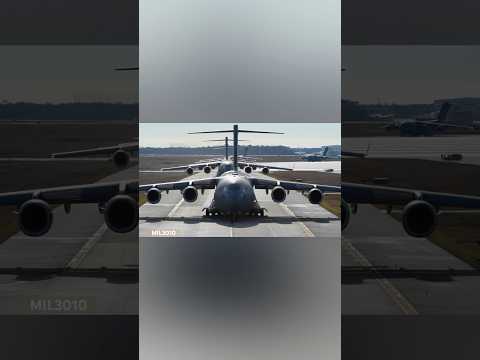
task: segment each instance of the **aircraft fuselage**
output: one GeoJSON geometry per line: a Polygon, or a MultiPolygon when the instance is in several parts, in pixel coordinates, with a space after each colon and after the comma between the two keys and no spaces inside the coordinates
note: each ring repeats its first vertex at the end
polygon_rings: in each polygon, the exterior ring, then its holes
{"type": "Polygon", "coordinates": [[[208,209],[207,208],[207,213],[216,213],[224,215],[245,215],[262,213],[261,209],[258,204],[255,194],[254,189],[247,176],[245,176],[236,172],[225,173],[222,178],[218,183],[215,190],[213,200],[208,209]]]}

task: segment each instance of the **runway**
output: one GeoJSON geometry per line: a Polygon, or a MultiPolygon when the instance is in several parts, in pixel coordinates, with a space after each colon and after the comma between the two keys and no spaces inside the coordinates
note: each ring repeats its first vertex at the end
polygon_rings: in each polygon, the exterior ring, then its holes
{"type": "Polygon", "coordinates": [[[368,149],[368,157],[394,157],[412,159],[426,159],[442,161],[440,156],[444,153],[459,153],[463,155],[463,159],[460,163],[476,164],[480,164],[480,139],[479,135],[459,136],[453,135],[449,136],[415,137],[346,137],[342,138],[342,150],[347,151],[366,153],[368,149]]]}
{"type": "MultiPolygon", "coordinates": [[[[310,204],[306,198],[299,193],[291,191],[284,203],[274,203],[265,191],[255,190],[259,205],[266,208],[266,216],[262,218],[248,217],[242,218],[232,223],[229,219],[219,218],[203,218],[202,208],[207,207],[213,196],[213,190],[207,190],[193,203],[184,203],[180,191],[170,191],[169,194],[162,193],[162,201],[158,204],[144,204],[140,209],[140,216],[139,229],[140,237],[174,236],[181,237],[200,237],[204,236],[229,237],[338,237],[340,233],[340,221],[335,215],[318,205],[310,204]]],[[[200,173],[192,176],[187,179],[203,178],[208,175],[200,173]]],[[[264,175],[255,173],[255,176],[269,178],[264,175]]]]}
{"type": "MultiPolygon", "coordinates": [[[[104,224],[103,215],[98,212],[97,205],[87,204],[72,205],[71,214],[66,214],[61,206],[53,211],[54,220],[51,230],[44,236],[36,238],[29,237],[20,232],[14,235],[0,245],[0,267],[37,267],[44,268],[69,266],[74,269],[107,267],[111,268],[138,269],[138,235],[137,230],[127,234],[112,233],[104,224]]],[[[64,277],[50,277],[18,278],[14,275],[0,275],[0,314],[70,313],[93,314],[138,314],[138,282],[124,282],[120,279],[64,277]],[[81,308],[71,306],[79,303],[83,304],[81,308]],[[58,303],[64,304],[58,307],[58,303]]],[[[100,182],[133,179],[138,176],[138,167],[135,166],[102,179],[100,182]]]]}
{"type": "MultiPolygon", "coordinates": [[[[477,306],[480,302],[480,282],[478,276],[460,277],[423,279],[413,278],[391,279],[366,279],[356,282],[342,284],[342,315],[376,315],[399,314],[407,315],[426,314],[478,314],[480,310],[477,306]]],[[[370,205],[359,205],[358,213],[352,216],[348,227],[342,234],[342,266],[353,266],[400,267],[413,270],[420,269],[445,270],[449,269],[464,270],[472,270],[471,267],[426,239],[408,237],[400,223],[388,215],[370,205]]]]}

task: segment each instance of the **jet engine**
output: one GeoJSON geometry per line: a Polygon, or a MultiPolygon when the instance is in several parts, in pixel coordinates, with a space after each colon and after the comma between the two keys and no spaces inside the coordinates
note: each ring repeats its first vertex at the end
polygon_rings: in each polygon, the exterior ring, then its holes
{"type": "Polygon", "coordinates": [[[188,175],[192,175],[194,172],[193,168],[189,167],[186,169],[186,171],[188,175]]]}
{"type": "Polygon", "coordinates": [[[198,196],[198,192],[196,188],[192,186],[187,186],[182,192],[183,197],[186,202],[194,202],[197,200],[198,196]]]}
{"type": "Polygon", "coordinates": [[[307,197],[311,204],[318,204],[322,201],[323,197],[323,195],[322,191],[316,188],[312,188],[314,189],[309,190],[307,194],[307,197]]]}
{"type": "Polygon", "coordinates": [[[246,166],[244,169],[244,171],[248,174],[252,173],[252,168],[250,166],[246,166]]]}
{"type": "Polygon", "coordinates": [[[126,233],[135,229],[138,223],[138,203],[131,197],[127,195],[117,195],[113,197],[106,203],[104,211],[104,217],[106,225],[113,231],[119,233],[126,233]]]}
{"type": "Polygon", "coordinates": [[[269,174],[269,168],[268,167],[264,167],[263,169],[262,167],[262,173],[266,175],[269,174]]]}
{"type": "Polygon", "coordinates": [[[18,221],[19,227],[23,233],[29,236],[42,236],[50,230],[53,219],[53,214],[47,202],[39,199],[33,199],[27,201],[20,206],[18,213],[18,221]]]}
{"type": "Polygon", "coordinates": [[[271,197],[274,202],[279,203],[285,201],[287,194],[286,190],[282,187],[281,186],[277,186],[273,188],[271,192],[271,197]]]}
{"type": "Polygon", "coordinates": [[[206,165],[203,169],[203,171],[207,174],[209,174],[211,171],[211,167],[207,166],[206,165]]]}
{"type": "Polygon", "coordinates": [[[149,203],[154,204],[156,204],[160,202],[161,198],[161,191],[156,188],[153,188],[149,189],[146,196],[149,203]]]}
{"type": "Polygon", "coordinates": [[[113,163],[119,168],[124,168],[128,165],[130,161],[130,157],[129,153],[125,151],[120,149],[115,152],[112,156],[113,163]]]}
{"type": "Polygon", "coordinates": [[[253,165],[251,166],[253,170],[257,170],[257,166],[255,165],[253,165]]]}
{"type": "Polygon", "coordinates": [[[342,197],[341,204],[341,230],[343,231],[348,226],[350,219],[350,218],[352,211],[350,206],[342,197]]]}
{"type": "Polygon", "coordinates": [[[437,222],[437,210],[429,203],[422,200],[414,200],[407,204],[403,209],[402,222],[405,230],[410,236],[417,237],[425,237],[430,235],[435,229],[437,222]]]}

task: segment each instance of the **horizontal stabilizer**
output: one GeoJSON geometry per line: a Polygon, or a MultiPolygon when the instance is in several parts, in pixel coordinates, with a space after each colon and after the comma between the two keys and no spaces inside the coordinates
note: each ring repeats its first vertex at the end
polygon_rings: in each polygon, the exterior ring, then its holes
{"type": "MultiPolygon", "coordinates": [[[[210,131],[192,132],[186,134],[200,134],[219,133],[232,133],[235,131],[233,130],[218,130],[214,131],[210,131]]],[[[277,132],[261,131],[247,130],[243,130],[239,129],[238,132],[241,133],[254,133],[273,134],[285,134],[283,133],[277,132]]]]}

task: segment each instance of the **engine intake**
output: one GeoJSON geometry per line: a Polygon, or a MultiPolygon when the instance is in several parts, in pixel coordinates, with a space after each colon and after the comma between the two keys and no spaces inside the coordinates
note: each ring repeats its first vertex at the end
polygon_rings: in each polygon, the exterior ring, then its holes
{"type": "Polygon", "coordinates": [[[112,159],[115,165],[119,168],[124,168],[129,164],[130,160],[130,156],[126,151],[122,150],[118,150],[113,154],[112,159]]]}
{"type": "Polygon", "coordinates": [[[161,198],[161,191],[156,188],[153,188],[149,189],[146,196],[149,203],[154,204],[156,204],[160,202],[161,198]]]}
{"type": "Polygon", "coordinates": [[[286,191],[283,187],[279,186],[277,186],[273,188],[271,192],[271,197],[273,201],[279,203],[285,201],[287,195],[286,191]]]}
{"type": "Polygon", "coordinates": [[[192,175],[194,172],[193,168],[189,167],[186,169],[187,174],[192,175]]]}
{"type": "Polygon", "coordinates": [[[252,173],[252,168],[250,166],[246,166],[244,169],[244,171],[248,174],[252,173]]]}
{"type": "Polygon", "coordinates": [[[348,203],[342,198],[341,201],[341,229],[342,231],[346,229],[349,223],[352,211],[351,208],[350,204],[348,203]]]}
{"type": "Polygon", "coordinates": [[[427,237],[434,231],[437,223],[437,213],[435,208],[428,202],[421,200],[414,200],[406,205],[403,210],[402,222],[405,230],[410,236],[417,237],[427,237]]]}
{"type": "Polygon", "coordinates": [[[211,167],[207,166],[205,166],[203,170],[206,174],[209,174],[211,171],[211,167]]]}
{"type": "Polygon", "coordinates": [[[113,231],[119,233],[126,233],[135,229],[138,223],[138,204],[132,197],[125,195],[117,195],[113,197],[106,203],[104,211],[104,217],[106,225],[113,231]]]}
{"type": "Polygon", "coordinates": [[[313,204],[320,204],[323,199],[323,195],[322,191],[316,188],[310,189],[307,195],[309,201],[313,204]]]}
{"type": "Polygon", "coordinates": [[[28,236],[33,236],[37,237],[46,234],[50,230],[53,219],[53,215],[48,203],[39,199],[32,199],[22,204],[18,212],[18,225],[22,232],[28,236]]]}
{"type": "Polygon", "coordinates": [[[268,167],[264,167],[263,169],[262,167],[262,173],[266,175],[269,174],[269,168],[268,167]]]}
{"type": "Polygon", "coordinates": [[[187,186],[182,192],[183,197],[186,202],[194,202],[197,200],[198,196],[198,192],[196,188],[192,186],[187,186]]]}

